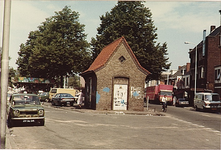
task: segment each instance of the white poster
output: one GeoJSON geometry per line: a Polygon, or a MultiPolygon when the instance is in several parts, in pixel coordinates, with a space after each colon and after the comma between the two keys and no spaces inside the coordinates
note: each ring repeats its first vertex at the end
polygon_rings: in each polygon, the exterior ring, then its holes
{"type": "Polygon", "coordinates": [[[128,85],[124,85],[116,84],[114,86],[114,95],[113,106],[113,110],[127,110],[127,97],[128,85]]]}

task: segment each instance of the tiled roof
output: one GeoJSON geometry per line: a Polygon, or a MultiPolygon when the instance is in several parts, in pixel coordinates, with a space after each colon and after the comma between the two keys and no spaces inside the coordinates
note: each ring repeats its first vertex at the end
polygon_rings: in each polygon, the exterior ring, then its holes
{"type": "Polygon", "coordinates": [[[124,37],[121,37],[105,47],[104,47],[100,53],[88,69],[81,74],[83,74],[90,71],[95,71],[105,65],[107,61],[108,61],[110,57],[119,45],[121,42],[125,42],[138,66],[145,74],[151,74],[150,72],[141,66],[131,49],[126,41],[124,37]]]}

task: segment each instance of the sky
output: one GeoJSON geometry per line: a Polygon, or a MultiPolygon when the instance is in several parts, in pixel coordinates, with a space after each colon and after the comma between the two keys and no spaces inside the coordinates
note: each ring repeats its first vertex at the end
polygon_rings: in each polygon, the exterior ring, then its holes
{"type": "MultiPolygon", "coordinates": [[[[210,34],[210,25],[220,26],[220,15],[219,10],[221,10],[221,1],[216,0],[210,1],[194,1],[188,0],[176,1],[172,0],[168,1],[151,1],[147,0],[144,4],[146,8],[149,8],[152,14],[152,19],[157,30],[156,32],[158,36],[157,43],[162,44],[166,42],[168,51],[169,62],[172,63],[169,70],[178,69],[178,66],[182,66],[189,62],[190,62],[188,50],[193,48],[203,40],[203,30],[206,30],[206,36],[210,34]],[[185,40],[191,43],[189,44],[184,44],[185,40]]],[[[48,18],[55,15],[55,12],[61,11],[66,6],[70,6],[69,8],[73,11],[79,12],[79,22],[85,25],[85,32],[87,35],[87,41],[90,42],[92,37],[96,37],[97,29],[100,25],[100,16],[105,15],[106,12],[110,12],[113,7],[117,4],[117,1],[112,0],[106,1],[98,0],[94,1],[92,0],[88,1],[66,0],[61,1],[57,0],[11,0],[11,10],[9,55],[11,58],[9,62],[9,66],[17,69],[16,61],[18,57],[18,53],[20,45],[28,40],[28,36],[31,31],[38,30],[38,26],[48,18]]],[[[2,47],[3,24],[4,4],[4,0],[0,0],[0,47],[2,47]]]]}

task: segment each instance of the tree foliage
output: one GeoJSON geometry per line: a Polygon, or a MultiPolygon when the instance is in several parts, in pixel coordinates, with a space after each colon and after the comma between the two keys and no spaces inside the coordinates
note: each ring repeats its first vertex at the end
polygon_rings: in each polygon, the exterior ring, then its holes
{"type": "Polygon", "coordinates": [[[84,29],[85,25],[79,23],[79,14],[65,6],[62,11],[56,12],[54,16],[46,19],[38,28],[38,30],[30,32],[28,39],[26,43],[20,45],[19,58],[17,59],[18,69],[22,76],[47,78],[51,79],[56,78],[61,78],[68,73],[69,74],[73,73],[78,73],[88,68],[91,62],[91,53],[88,48],[89,44],[86,40],[86,34],[84,33],[84,29]]]}
{"type": "Polygon", "coordinates": [[[157,29],[154,25],[152,18],[152,15],[149,9],[144,6],[143,2],[137,1],[118,1],[118,3],[110,12],[106,12],[106,14],[100,17],[101,23],[97,30],[96,39],[92,37],[91,44],[93,52],[93,60],[97,57],[103,47],[109,44],[118,38],[124,36],[135,55],[142,66],[146,69],[152,73],[148,78],[155,79],[159,79],[162,71],[169,69],[171,63],[167,63],[169,58],[165,55],[168,55],[167,50],[167,44],[165,43],[162,44],[156,43],[157,35],[156,33],[157,29]]]}
{"type": "Polygon", "coordinates": [[[9,67],[8,81],[8,86],[11,87],[12,87],[13,83],[12,84],[12,79],[15,79],[16,75],[16,70],[11,67],[9,67]]]}

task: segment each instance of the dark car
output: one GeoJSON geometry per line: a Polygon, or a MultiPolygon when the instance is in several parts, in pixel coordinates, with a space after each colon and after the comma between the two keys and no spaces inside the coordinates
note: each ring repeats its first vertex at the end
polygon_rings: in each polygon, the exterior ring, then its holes
{"type": "Polygon", "coordinates": [[[75,99],[71,94],[67,93],[57,93],[52,99],[52,105],[61,105],[59,106],[63,105],[67,106],[68,105],[73,106],[75,99]]]}
{"type": "Polygon", "coordinates": [[[43,101],[48,102],[49,100],[49,92],[43,92],[39,94],[40,100],[42,103],[43,101]]]}
{"type": "Polygon", "coordinates": [[[29,94],[21,93],[19,94],[13,94],[10,98],[8,108],[8,123],[9,127],[12,127],[16,122],[31,123],[38,123],[43,126],[44,126],[45,120],[45,114],[44,109],[41,104],[39,98],[36,94],[29,94]]]}
{"type": "Polygon", "coordinates": [[[186,98],[178,98],[175,104],[175,106],[189,106],[189,100],[186,98]]]}

